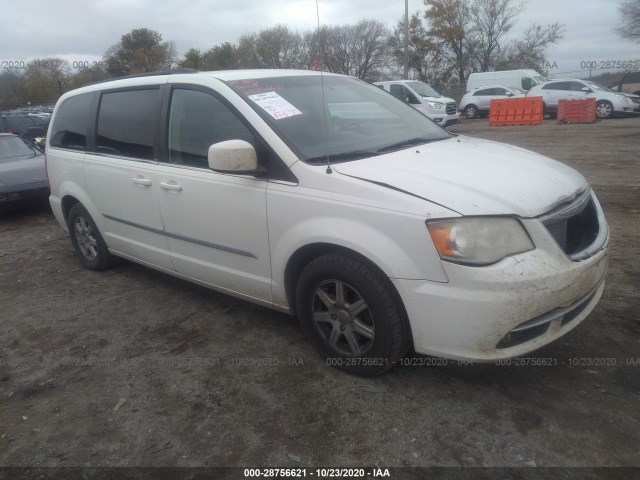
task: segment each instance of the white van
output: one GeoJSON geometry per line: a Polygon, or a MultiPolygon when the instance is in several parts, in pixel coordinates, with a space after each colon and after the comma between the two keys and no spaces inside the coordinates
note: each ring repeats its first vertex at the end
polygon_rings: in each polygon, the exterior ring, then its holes
{"type": "Polygon", "coordinates": [[[426,115],[438,124],[444,127],[459,122],[459,114],[455,100],[444,96],[422,81],[396,80],[394,81],[374,82],[375,85],[391,94],[426,115]]]}
{"type": "Polygon", "coordinates": [[[547,80],[536,71],[531,69],[524,69],[522,70],[515,70],[488,72],[479,72],[470,74],[467,81],[466,91],[469,92],[481,87],[492,85],[499,85],[505,87],[521,89],[526,91],[538,84],[547,80]]]}
{"type": "Polygon", "coordinates": [[[64,94],[56,105],[45,146],[52,209],[59,224],[68,231],[78,257],[87,269],[105,270],[124,258],[201,285],[297,316],[307,337],[329,364],[358,375],[377,375],[397,363],[410,351],[466,361],[492,361],[525,354],[566,334],[586,318],[602,295],[608,262],[608,226],[598,201],[584,176],[567,166],[522,148],[451,134],[421,114],[378,88],[351,77],[318,72],[279,70],[239,70],[135,76],[91,85],[64,94]]]}

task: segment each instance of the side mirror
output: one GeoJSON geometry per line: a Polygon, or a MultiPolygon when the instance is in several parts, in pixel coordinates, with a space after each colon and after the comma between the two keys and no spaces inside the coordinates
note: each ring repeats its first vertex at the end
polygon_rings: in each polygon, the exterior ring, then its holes
{"type": "Polygon", "coordinates": [[[511,97],[515,95],[511,92],[507,92],[506,95],[509,97],[511,97]]]}
{"type": "Polygon", "coordinates": [[[249,143],[243,140],[228,140],[211,145],[208,150],[208,160],[209,168],[215,171],[223,173],[254,175],[259,175],[266,172],[266,168],[258,166],[257,159],[257,154],[253,146],[249,143]]]}
{"type": "Polygon", "coordinates": [[[585,86],[586,87],[582,87],[581,89],[582,91],[587,93],[591,92],[591,89],[590,88],[585,86]]]}
{"type": "Polygon", "coordinates": [[[410,97],[406,96],[404,102],[405,100],[405,103],[409,104],[410,102],[410,97]]]}

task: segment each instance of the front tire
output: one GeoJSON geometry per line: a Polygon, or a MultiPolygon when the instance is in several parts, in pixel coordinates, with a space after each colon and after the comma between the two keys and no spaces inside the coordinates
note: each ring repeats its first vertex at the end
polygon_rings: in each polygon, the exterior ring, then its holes
{"type": "Polygon", "coordinates": [[[389,280],[360,259],[341,253],[327,253],[315,259],[304,268],[299,279],[296,295],[298,316],[304,333],[327,364],[352,374],[367,377],[379,375],[397,363],[405,352],[403,347],[408,334],[404,326],[403,315],[389,280]]]}
{"type": "Polygon", "coordinates": [[[118,264],[120,259],[114,256],[109,252],[108,248],[95,223],[88,212],[83,205],[77,203],[70,209],[67,220],[69,230],[72,244],[82,264],[88,269],[96,271],[101,271],[112,267],[118,264]]]}
{"type": "Polygon", "coordinates": [[[607,119],[613,116],[614,109],[612,103],[608,101],[602,101],[596,102],[596,117],[599,119],[607,119]]]}

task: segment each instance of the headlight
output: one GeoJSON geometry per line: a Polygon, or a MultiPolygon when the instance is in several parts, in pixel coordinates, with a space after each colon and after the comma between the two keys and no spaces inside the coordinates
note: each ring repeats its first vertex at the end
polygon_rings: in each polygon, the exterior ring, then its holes
{"type": "Polygon", "coordinates": [[[625,103],[629,103],[630,98],[624,95],[617,94],[616,96],[620,99],[618,100],[620,100],[625,103]]]}
{"type": "Polygon", "coordinates": [[[432,108],[437,109],[444,109],[445,107],[445,105],[441,103],[429,101],[427,102],[432,108]]]}
{"type": "Polygon", "coordinates": [[[476,266],[493,264],[506,257],[531,250],[535,248],[529,236],[520,222],[514,218],[499,217],[491,218],[472,217],[447,220],[427,221],[427,227],[430,235],[439,254],[442,259],[456,263],[476,266]]]}

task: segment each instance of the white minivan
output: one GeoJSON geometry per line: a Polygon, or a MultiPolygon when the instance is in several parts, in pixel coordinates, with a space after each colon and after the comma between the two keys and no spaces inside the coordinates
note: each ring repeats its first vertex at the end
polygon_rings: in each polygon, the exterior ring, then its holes
{"type": "Polygon", "coordinates": [[[358,375],[376,375],[395,365],[410,351],[453,359],[486,362],[525,354],[557,339],[578,325],[594,308],[603,291],[608,262],[608,226],[595,194],[582,174],[558,162],[517,147],[448,133],[423,115],[374,86],[347,76],[305,71],[251,70],[140,75],[91,85],[64,94],[56,104],[45,146],[52,209],[60,225],[68,230],[79,259],[90,270],[104,270],[124,258],[201,285],[297,316],[307,337],[329,364],[358,375]]]}
{"type": "Polygon", "coordinates": [[[396,80],[392,81],[374,82],[374,85],[386,91],[426,115],[435,122],[443,127],[458,123],[459,119],[459,114],[455,100],[451,98],[443,96],[434,89],[422,81],[412,80],[396,80]]]}
{"type": "Polygon", "coordinates": [[[524,69],[520,70],[514,70],[487,72],[481,72],[471,73],[467,80],[466,92],[469,92],[482,87],[486,87],[492,85],[499,85],[505,87],[520,89],[527,91],[536,85],[546,81],[545,77],[536,71],[531,69],[524,69]]]}

